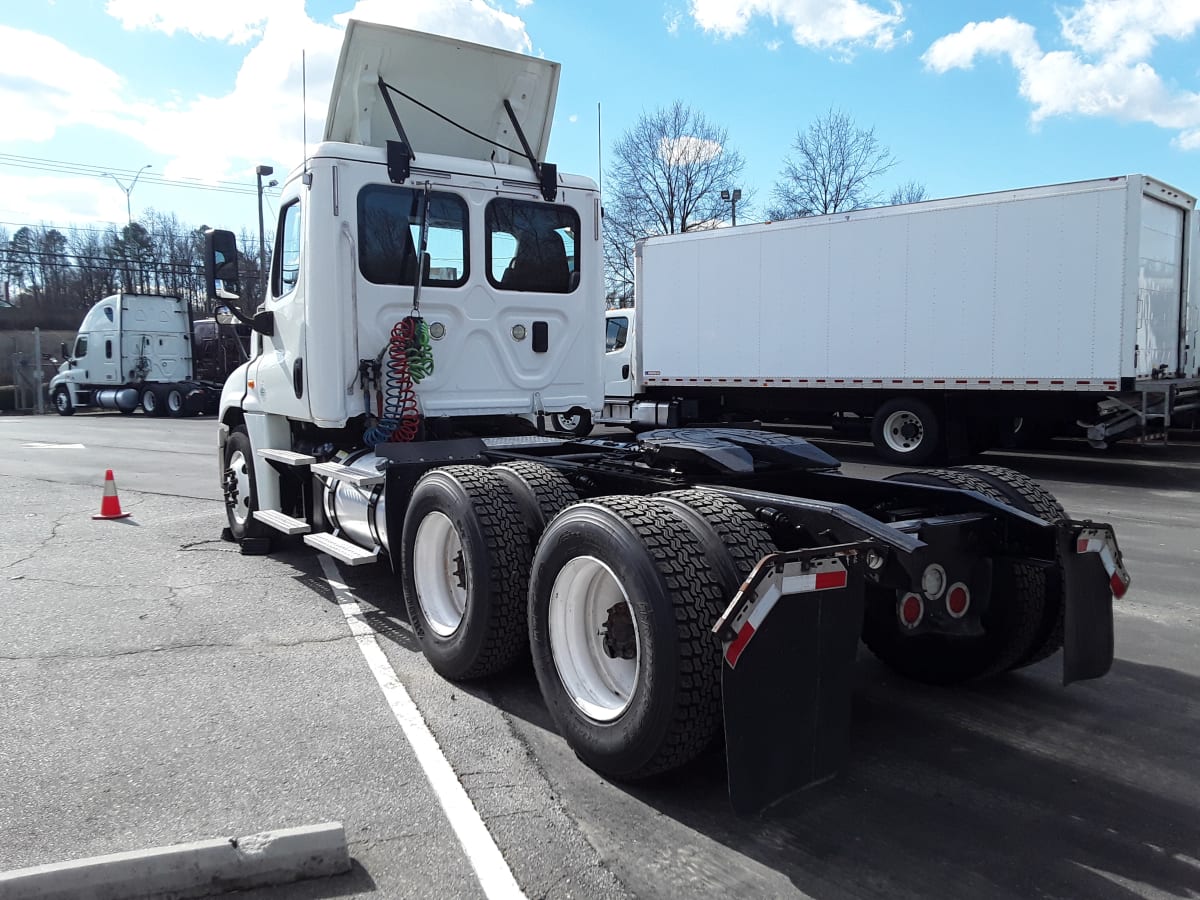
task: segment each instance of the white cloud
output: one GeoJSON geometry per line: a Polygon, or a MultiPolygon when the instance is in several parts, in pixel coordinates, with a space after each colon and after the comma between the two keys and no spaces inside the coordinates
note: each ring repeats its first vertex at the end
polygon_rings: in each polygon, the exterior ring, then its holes
{"type": "Polygon", "coordinates": [[[1200,26],[1200,5],[1193,0],[1087,0],[1071,12],[1060,12],[1061,38],[1072,49],[1044,51],[1032,26],[1009,17],[986,22],[973,22],[933,43],[922,57],[927,69],[941,74],[954,69],[970,69],[978,56],[1006,56],[1018,73],[1020,94],[1032,104],[1031,121],[1036,124],[1054,116],[1077,115],[1107,117],[1126,122],[1143,122],[1178,131],[1174,144],[1182,149],[1200,149],[1200,93],[1174,87],[1165,82],[1149,61],[1160,38],[1180,40],[1190,37],[1200,26]]]}
{"type": "Polygon", "coordinates": [[[173,36],[178,30],[200,38],[209,38],[236,44],[243,44],[262,34],[263,25],[269,16],[303,14],[304,0],[205,0],[199,3],[189,2],[166,3],[161,0],[107,0],[106,12],[128,30],[147,29],[157,30],[173,36]]]}
{"type": "Polygon", "coordinates": [[[778,51],[782,46],[782,41],[775,39],[765,41],[765,46],[769,51],[774,52],[778,51]]]}
{"type": "Polygon", "coordinates": [[[577,114],[572,114],[568,117],[568,121],[573,124],[577,123],[579,118],[577,114]]]}
{"type": "Polygon", "coordinates": [[[723,153],[723,146],[717,142],[692,136],[686,136],[678,138],[662,138],[659,143],[659,157],[669,165],[685,165],[703,162],[715,158],[723,153]]]}
{"type": "Polygon", "coordinates": [[[800,46],[838,50],[844,57],[853,47],[870,46],[879,49],[890,49],[898,38],[905,39],[907,35],[897,35],[897,28],[904,20],[903,5],[895,0],[878,4],[864,0],[691,0],[690,9],[693,19],[700,28],[727,37],[739,36],[745,33],[752,19],[758,16],[769,18],[773,25],[783,24],[790,29],[792,39],[800,46]]]}
{"type": "Polygon", "coordinates": [[[0,25],[0,106],[5,112],[3,140],[45,141],[51,139],[60,127],[83,124],[120,131],[136,122],[145,110],[123,99],[125,85],[118,74],[95,60],[82,56],[56,40],[36,33],[0,25]]]}
{"type": "Polygon", "coordinates": [[[45,36],[0,26],[0,99],[8,119],[1,139],[47,140],[62,126],[80,123],[90,124],[131,137],[170,160],[161,170],[165,178],[196,178],[207,181],[248,177],[257,163],[272,163],[281,174],[304,156],[305,118],[309,144],[320,140],[344,27],[351,18],[433,32],[527,53],[532,45],[521,20],[480,0],[409,0],[402,6],[390,0],[360,0],[331,24],[318,23],[305,15],[303,0],[243,2],[244,12],[233,16],[233,3],[213,14],[209,1],[204,15],[192,14],[181,4],[136,0],[110,0],[108,8],[125,26],[222,39],[235,44],[257,28],[230,92],[220,96],[177,96],[160,105],[127,99],[136,91],[106,67],[45,36]],[[301,110],[306,78],[307,107],[301,110]],[[225,17],[224,28],[213,23],[225,17]]]}

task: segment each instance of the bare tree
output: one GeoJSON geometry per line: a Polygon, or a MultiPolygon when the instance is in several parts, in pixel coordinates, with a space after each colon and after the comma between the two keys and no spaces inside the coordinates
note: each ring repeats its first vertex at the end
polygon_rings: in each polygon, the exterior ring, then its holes
{"type": "Polygon", "coordinates": [[[772,191],[774,203],[770,211],[771,218],[788,218],[825,214],[877,205],[881,199],[881,193],[873,189],[873,182],[893,168],[897,162],[888,148],[880,143],[873,128],[861,129],[847,113],[830,109],[797,135],[790,154],[784,159],[784,168],[772,191]]]}
{"type": "MultiPolygon", "coordinates": [[[[719,224],[730,212],[728,204],[719,197],[722,189],[738,188],[745,163],[740,153],[729,147],[727,130],[708,121],[701,113],[677,100],[670,106],[642,114],[636,123],[617,140],[613,147],[614,164],[608,178],[605,214],[607,287],[609,295],[618,303],[632,296],[632,258],[635,241],[648,235],[678,233],[719,224]]],[[[743,188],[742,210],[749,211],[750,192],[743,188]]]]}
{"type": "Polygon", "coordinates": [[[920,202],[926,199],[926,190],[924,184],[911,180],[894,189],[889,198],[889,205],[897,205],[920,202]]]}

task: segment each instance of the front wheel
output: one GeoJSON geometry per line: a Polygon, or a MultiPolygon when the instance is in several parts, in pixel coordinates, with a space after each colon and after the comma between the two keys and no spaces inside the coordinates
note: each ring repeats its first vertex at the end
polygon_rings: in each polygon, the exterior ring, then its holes
{"type": "Polygon", "coordinates": [[[694,758],[716,737],[720,728],[720,643],[710,630],[721,611],[724,591],[705,560],[705,550],[686,524],[665,505],[648,498],[613,496],[575,505],[560,513],[549,525],[537,547],[529,591],[530,640],[539,687],[556,726],[574,752],[589,766],[611,777],[633,779],[672,769],[694,758]]]}
{"type": "Polygon", "coordinates": [[[253,517],[254,511],[258,509],[256,482],[253,464],[253,456],[249,437],[245,428],[239,427],[232,431],[225,447],[225,467],[223,475],[223,490],[230,533],[235,541],[240,542],[247,538],[268,537],[267,527],[253,517]]]}
{"type": "Polygon", "coordinates": [[[54,402],[55,408],[58,414],[64,416],[69,416],[73,414],[75,410],[68,388],[60,386],[54,393],[54,402]]]}
{"type": "Polygon", "coordinates": [[[575,437],[586,437],[594,428],[590,411],[575,407],[570,412],[559,414],[551,414],[551,424],[555,431],[570,434],[575,437]]]}
{"type": "Polygon", "coordinates": [[[934,459],[942,450],[942,430],[940,421],[929,404],[922,400],[913,398],[897,398],[883,403],[876,411],[872,420],[871,434],[874,445],[880,456],[890,461],[915,465],[922,465],[934,459]]]}

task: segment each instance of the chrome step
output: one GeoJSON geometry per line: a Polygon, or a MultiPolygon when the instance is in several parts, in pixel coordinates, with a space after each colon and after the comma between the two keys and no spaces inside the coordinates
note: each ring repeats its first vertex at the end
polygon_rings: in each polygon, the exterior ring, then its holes
{"type": "Polygon", "coordinates": [[[382,484],[386,478],[382,472],[372,473],[330,462],[311,465],[311,473],[322,475],[335,480],[339,480],[357,487],[367,487],[382,484]]]}
{"type": "Polygon", "coordinates": [[[258,457],[282,463],[286,465],[299,467],[311,465],[316,462],[316,457],[291,451],[269,448],[262,448],[257,450],[258,457]]]}
{"type": "Polygon", "coordinates": [[[306,534],[303,539],[305,543],[347,565],[354,566],[372,563],[378,560],[379,549],[367,550],[355,544],[328,533],[306,534]]]}
{"type": "Polygon", "coordinates": [[[253,517],[274,529],[288,535],[306,534],[311,531],[311,526],[303,520],[292,517],[276,510],[257,510],[253,512],[253,517]]]}

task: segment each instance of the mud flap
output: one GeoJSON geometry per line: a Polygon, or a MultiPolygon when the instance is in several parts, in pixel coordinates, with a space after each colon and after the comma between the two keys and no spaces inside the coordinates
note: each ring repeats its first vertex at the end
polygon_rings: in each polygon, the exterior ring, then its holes
{"type": "Polygon", "coordinates": [[[714,629],[724,644],[722,687],[729,792],[733,809],[740,814],[753,814],[797,790],[825,781],[837,773],[844,761],[849,732],[854,665],[864,610],[864,587],[860,563],[863,544],[773,554],[760,562],[714,629]]]}
{"type": "Polygon", "coordinates": [[[1130,585],[1130,577],[1124,566],[1111,526],[1091,523],[1071,523],[1071,527],[1060,528],[1058,532],[1058,555],[1063,577],[1063,595],[1065,605],[1063,679],[1064,685],[1081,680],[1101,677],[1110,670],[1114,656],[1113,596],[1122,597],[1130,585]]]}

